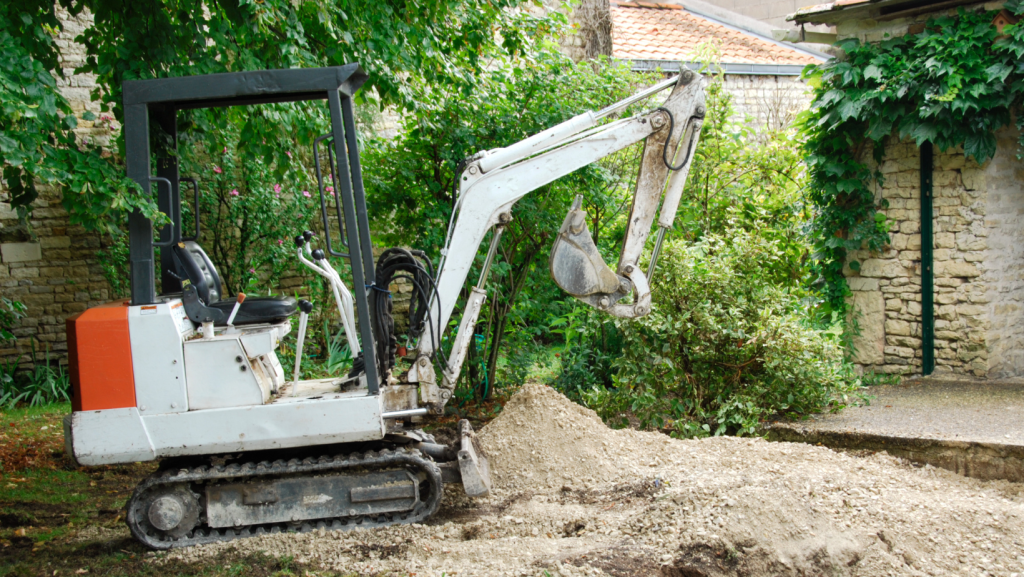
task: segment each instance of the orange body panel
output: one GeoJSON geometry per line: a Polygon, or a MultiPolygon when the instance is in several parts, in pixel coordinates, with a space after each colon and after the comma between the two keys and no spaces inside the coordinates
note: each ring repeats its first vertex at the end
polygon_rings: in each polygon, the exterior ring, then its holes
{"type": "Polygon", "coordinates": [[[89,309],[66,320],[70,376],[73,390],[72,411],[82,411],[134,407],[136,402],[128,319],[128,300],[108,303],[89,309]]]}

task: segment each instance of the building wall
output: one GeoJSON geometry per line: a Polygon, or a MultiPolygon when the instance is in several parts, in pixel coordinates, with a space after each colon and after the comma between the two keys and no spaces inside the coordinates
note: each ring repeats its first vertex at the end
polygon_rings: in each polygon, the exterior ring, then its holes
{"type": "MultiPolygon", "coordinates": [[[[986,191],[985,226],[987,233],[987,253],[982,281],[987,287],[987,304],[983,301],[978,304],[986,306],[989,319],[988,354],[989,376],[998,378],[1024,375],[1024,227],[1021,222],[1024,211],[1024,164],[1017,157],[1019,133],[1014,129],[1006,129],[997,134],[997,154],[982,173],[976,173],[971,186],[986,191]]],[[[956,242],[966,246],[980,241],[966,232],[956,242]]]]}
{"type": "Polygon", "coordinates": [[[743,75],[735,74],[728,74],[724,76],[725,90],[731,95],[736,117],[740,119],[749,118],[753,127],[775,130],[788,126],[795,118],[798,113],[808,108],[811,100],[811,89],[797,76],[743,75]]]}
{"type": "MultiPolygon", "coordinates": [[[[1021,291],[1024,286],[1024,234],[1017,223],[1024,212],[1024,195],[1020,183],[1024,165],[1016,157],[1017,130],[1005,129],[998,133],[999,148],[996,157],[981,166],[965,159],[961,148],[935,152],[933,175],[933,223],[935,345],[936,373],[982,377],[1004,377],[1024,375],[1024,310],[1021,291]]],[[[864,370],[900,374],[920,374],[922,365],[921,312],[920,159],[918,147],[910,141],[888,145],[880,169],[884,179],[876,194],[890,203],[885,213],[891,225],[891,245],[880,253],[856,251],[849,256],[860,261],[860,271],[845,270],[852,293],[850,299],[861,333],[853,340],[857,351],[854,359],[864,370]]]]}
{"type": "Polygon", "coordinates": [[[786,21],[786,17],[809,3],[805,0],[702,0],[707,3],[736,12],[745,16],[768,23],[779,28],[792,28],[793,24],[786,21]]]}

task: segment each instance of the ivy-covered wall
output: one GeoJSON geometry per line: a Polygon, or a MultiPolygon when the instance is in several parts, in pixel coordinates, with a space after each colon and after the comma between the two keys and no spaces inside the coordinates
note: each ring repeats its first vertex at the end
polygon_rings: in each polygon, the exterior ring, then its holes
{"type": "Polygon", "coordinates": [[[845,56],[824,67],[815,110],[809,117],[809,156],[817,216],[814,230],[819,268],[830,307],[845,298],[848,316],[854,319],[854,359],[864,370],[909,375],[922,374],[922,260],[920,142],[935,142],[933,178],[933,237],[935,373],[986,378],[1024,377],[1024,229],[1019,224],[1024,211],[1024,171],[1019,118],[1022,87],[1019,62],[1024,50],[1024,27],[1011,25],[1024,13],[1024,3],[1014,0],[917,13],[907,18],[846,18],[832,14],[845,56]]]}
{"type": "MultiPolygon", "coordinates": [[[[12,333],[18,338],[0,349],[0,363],[19,358],[21,370],[30,368],[35,360],[44,360],[48,349],[51,360],[63,360],[67,354],[65,319],[90,307],[110,300],[109,286],[104,277],[96,254],[101,245],[101,235],[70,224],[68,215],[61,204],[59,192],[52,187],[39,185],[39,198],[31,203],[34,207],[27,228],[10,206],[8,192],[0,180],[0,290],[4,296],[24,302],[27,314],[12,333]]],[[[59,86],[76,115],[90,109],[97,117],[96,122],[80,120],[75,134],[103,146],[109,139],[109,121],[100,114],[99,105],[90,102],[89,93],[95,85],[95,77],[89,74],[73,75],[73,69],[83,64],[85,49],[72,41],[88,24],[88,15],[73,18],[64,13],[65,28],[56,41],[62,50],[61,65],[67,75],[67,80],[59,80],[59,86]]]]}

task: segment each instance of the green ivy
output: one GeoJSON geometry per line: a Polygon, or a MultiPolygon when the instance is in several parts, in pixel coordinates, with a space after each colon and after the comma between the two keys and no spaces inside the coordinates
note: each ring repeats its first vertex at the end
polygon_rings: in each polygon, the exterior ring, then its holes
{"type": "MultiPolygon", "coordinates": [[[[124,176],[122,169],[101,154],[100,150],[77,138],[73,130],[77,127],[78,119],[57,87],[57,77],[63,75],[59,60],[59,49],[53,39],[60,27],[53,0],[22,0],[14,3],[0,3],[0,164],[11,204],[22,219],[26,219],[38,195],[37,184],[58,186],[62,188],[64,208],[69,212],[71,223],[95,230],[113,231],[112,213],[139,209],[152,219],[160,217],[156,205],[150,196],[138,194],[138,187],[124,176]]],[[[83,120],[94,120],[92,113],[84,112],[83,120]]]]}
{"type": "MultiPolygon", "coordinates": [[[[848,261],[849,251],[865,249],[879,252],[890,242],[888,224],[882,212],[888,205],[875,197],[874,184],[883,184],[880,172],[870,170],[863,157],[870,151],[878,163],[883,159],[888,138],[911,139],[919,145],[930,140],[939,151],[962,146],[965,155],[982,164],[996,153],[995,131],[1009,124],[1012,110],[1024,93],[1024,29],[1019,25],[1008,27],[1001,39],[992,23],[995,12],[959,10],[955,16],[930,18],[923,31],[873,44],[851,39],[837,43],[845,55],[805,70],[804,76],[814,88],[812,108],[799,120],[806,137],[805,149],[810,181],[810,199],[815,211],[808,231],[814,250],[813,269],[816,287],[824,297],[819,316],[827,319],[846,310],[845,298],[850,293],[843,275],[844,262],[853,270],[859,270],[859,261],[848,261]]],[[[1018,15],[1024,13],[1024,0],[1011,0],[1005,7],[1018,15]]]]}

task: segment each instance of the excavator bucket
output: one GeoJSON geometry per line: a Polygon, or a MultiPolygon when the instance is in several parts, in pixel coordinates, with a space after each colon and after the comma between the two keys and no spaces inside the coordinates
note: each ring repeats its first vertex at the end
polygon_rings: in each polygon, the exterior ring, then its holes
{"type": "Polygon", "coordinates": [[[471,497],[485,496],[490,493],[491,483],[488,460],[476,440],[474,431],[468,420],[461,420],[459,424],[460,442],[460,449],[458,453],[458,460],[463,486],[467,495],[471,497]]]}
{"type": "Polygon", "coordinates": [[[586,223],[586,214],[582,209],[582,195],[577,195],[561,227],[550,255],[550,272],[557,285],[570,294],[577,297],[585,297],[597,294],[612,294],[620,289],[620,281],[617,275],[607,266],[593,241],[586,223]]]}

